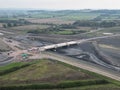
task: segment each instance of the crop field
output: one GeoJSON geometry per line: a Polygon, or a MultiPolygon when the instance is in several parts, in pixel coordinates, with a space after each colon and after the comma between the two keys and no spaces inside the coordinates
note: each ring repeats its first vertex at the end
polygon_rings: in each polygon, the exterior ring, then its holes
{"type": "Polygon", "coordinates": [[[34,25],[26,25],[13,27],[9,27],[5,30],[11,32],[12,32],[16,35],[22,34],[26,34],[27,32],[33,30],[31,31],[36,30],[38,30],[45,29],[49,27],[49,25],[36,25],[32,24],[34,25]]]}
{"type": "Polygon", "coordinates": [[[85,30],[73,29],[66,29],[61,31],[57,31],[51,32],[51,33],[63,35],[71,35],[78,34],[85,33],[91,30],[85,30]]]}
{"type": "Polygon", "coordinates": [[[115,20],[120,20],[119,13],[117,14],[113,13],[115,14],[111,14],[103,16],[100,16],[98,17],[102,18],[102,20],[106,20],[110,21],[115,20]]]}
{"type": "Polygon", "coordinates": [[[43,16],[41,19],[40,16],[37,16],[37,18],[33,17],[34,18],[27,18],[25,19],[33,23],[47,23],[60,24],[67,24],[72,23],[77,20],[90,20],[95,18],[101,14],[95,13],[71,13],[69,14],[64,14],[66,15],[62,14],[64,15],[59,15],[59,14],[54,17],[48,15],[48,17],[45,16],[47,15],[43,15],[43,16]]]}
{"type": "Polygon", "coordinates": [[[86,37],[90,37],[103,36],[116,34],[120,34],[120,27],[113,27],[109,28],[106,28],[92,33],[85,34],[86,37]]]}
{"type": "Polygon", "coordinates": [[[116,34],[120,34],[120,27],[113,27],[109,28],[105,28],[98,31],[96,29],[96,32],[88,33],[81,36],[85,37],[89,37],[87,38],[94,37],[98,37],[103,36],[116,34]]]}
{"type": "Polygon", "coordinates": [[[111,28],[107,28],[100,31],[97,32],[104,34],[102,33],[106,33],[119,34],[120,32],[120,27],[113,27],[111,28]]]}
{"type": "Polygon", "coordinates": [[[69,30],[66,30],[62,31],[54,32],[55,34],[66,35],[70,35],[74,33],[73,31],[69,30]]]}
{"type": "Polygon", "coordinates": [[[104,35],[100,32],[92,32],[94,33],[89,33],[81,34],[80,36],[84,38],[90,38],[97,37],[106,36],[104,35]]]}
{"type": "Polygon", "coordinates": [[[30,18],[26,19],[30,22],[35,23],[40,23],[38,24],[43,23],[56,24],[69,24],[75,22],[73,21],[69,21],[56,18],[52,18],[40,19],[36,19],[34,18],[30,19],[32,18],[28,19],[30,18]]]}
{"type": "Polygon", "coordinates": [[[22,26],[12,27],[9,29],[18,30],[33,30],[44,29],[50,27],[47,25],[26,25],[22,26]]]}
{"type": "Polygon", "coordinates": [[[69,21],[73,20],[71,21],[80,20],[90,20],[95,18],[101,14],[91,13],[74,13],[72,14],[71,14],[60,17],[60,19],[67,20],[71,20],[69,21]]]}
{"type": "Polygon", "coordinates": [[[83,12],[77,11],[79,12],[70,11],[66,12],[58,11],[59,12],[54,12],[42,13],[34,15],[32,15],[32,18],[38,18],[36,19],[42,18],[40,19],[44,18],[42,19],[49,18],[59,18],[59,19],[72,21],[79,20],[90,20],[95,18],[100,15],[99,13],[87,12],[83,12]]]}

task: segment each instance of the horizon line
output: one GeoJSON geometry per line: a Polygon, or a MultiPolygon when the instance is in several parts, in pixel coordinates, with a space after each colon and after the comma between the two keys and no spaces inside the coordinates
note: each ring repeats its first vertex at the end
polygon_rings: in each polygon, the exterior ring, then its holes
{"type": "Polygon", "coordinates": [[[94,9],[90,8],[76,9],[48,9],[36,8],[0,8],[0,10],[47,10],[51,11],[49,10],[54,11],[69,10],[120,10],[120,9],[113,9],[115,8],[111,9],[105,8],[101,9],[97,9],[97,8],[95,9],[93,8],[94,9]]]}

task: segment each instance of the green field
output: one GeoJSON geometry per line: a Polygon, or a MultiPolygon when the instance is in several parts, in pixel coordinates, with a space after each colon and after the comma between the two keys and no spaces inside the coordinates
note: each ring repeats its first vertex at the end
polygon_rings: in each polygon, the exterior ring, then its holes
{"type": "Polygon", "coordinates": [[[24,30],[28,31],[29,30],[33,30],[44,29],[50,27],[47,25],[23,25],[25,26],[20,26],[12,27],[9,29],[16,30],[23,30],[24,32],[24,30]]]}
{"type": "Polygon", "coordinates": [[[120,27],[113,27],[109,28],[105,28],[99,31],[96,30],[96,32],[89,33],[82,35],[89,38],[95,37],[106,36],[105,32],[106,34],[107,32],[109,36],[109,32],[111,34],[120,34],[120,27]]]}
{"type": "Polygon", "coordinates": [[[51,32],[51,33],[63,35],[71,35],[83,33],[88,32],[88,30],[76,30],[71,29],[67,30],[57,31],[51,32]]]}
{"type": "Polygon", "coordinates": [[[64,31],[53,32],[56,34],[65,35],[70,35],[74,33],[75,32],[68,30],[70,31],[66,30],[64,31]]]}
{"type": "Polygon", "coordinates": [[[60,17],[60,19],[69,20],[75,20],[73,21],[78,20],[90,20],[95,18],[101,14],[98,13],[72,13],[74,14],[70,14],[60,17]]]}
{"type": "Polygon", "coordinates": [[[98,32],[103,33],[108,33],[119,34],[120,32],[120,27],[113,27],[111,28],[107,28],[100,31],[98,32]]]}
{"type": "Polygon", "coordinates": [[[40,31],[49,27],[51,26],[47,25],[36,25],[32,24],[30,25],[26,25],[13,27],[9,27],[5,30],[11,32],[12,32],[16,35],[22,34],[26,34],[27,32],[36,30],[40,31]]]}
{"type": "Polygon", "coordinates": [[[120,84],[119,82],[109,79],[107,79],[107,78],[94,73],[89,72],[72,66],[64,63],[53,60],[47,60],[43,59],[45,60],[38,60],[33,62],[29,62],[13,63],[6,66],[1,66],[0,68],[0,72],[5,72],[6,70],[6,73],[1,74],[0,77],[0,89],[3,90],[19,90],[28,89],[30,90],[39,89],[41,88],[42,90],[45,89],[45,90],[48,88],[54,90],[58,90],[57,88],[59,88],[59,90],[68,90],[68,89],[65,88],[69,88],[69,90],[79,90],[79,89],[84,90],[119,90],[120,88],[119,86],[120,84]],[[112,84],[111,82],[112,81],[112,84]]]}
{"type": "Polygon", "coordinates": [[[93,19],[100,15],[99,13],[92,13],[88,12],[90,13],[82,12],[72,12],[74,13],[70,12],[61,12],[63,13],[57,12],[47,12],[49,13],[44,13],[36,14],[32,15],[32,18],[42,18],[40,19],[49,18],[57,18],[65,20],[71,20],[69,21],[73,20],[71,21],[80,20],[88,20],[93,19]]]}

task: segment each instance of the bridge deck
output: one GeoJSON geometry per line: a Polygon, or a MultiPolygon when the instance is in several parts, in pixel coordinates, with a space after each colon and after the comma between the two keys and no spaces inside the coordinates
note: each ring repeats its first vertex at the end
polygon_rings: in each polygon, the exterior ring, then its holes
{"type": "Polygon", "coordinates": [[[57,48],[67,46],[78,44],[89,41],[93,40],[98,39],[106,38],[116,36],[120,36],[120,34],[117,34],[108,36],[96,37],[87,39],[83,39],[74,41],[67,42],[55,44],[44,46],[39,48],[40,51],[45,51],[45,50],[57,48]]]}

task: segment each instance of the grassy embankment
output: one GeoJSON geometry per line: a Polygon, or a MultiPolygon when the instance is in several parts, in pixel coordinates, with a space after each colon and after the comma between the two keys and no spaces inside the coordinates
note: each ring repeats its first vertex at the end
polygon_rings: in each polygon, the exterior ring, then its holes
{"type": "Polygon", "coordinates": [[[3,72],[7,71],[7,73],[3,74],[0,75],[0,89],[3,90],[11,90],[32,89],[30,90],[39,89],[53,89],[57,90],[58,88],[63,90],[67,90],[67,88],[72,88],[69,90],[80,90],[78,89],[84,90],[88,90],[88,88],[91,88],[91,90],[96,90],[96,88],[102,88],[98,90],[107,90],[107,89],[111,90],[115,90],[120,89],[120,82],[110,79],[100,75],[96,74],[92,72],[89,72],[85,70],[77,68],[73,66],[60,62],[52,60],[39,60],[31,63],[30,62],[26,63],[24,62],[18,63],[14,63],[6,66],[0,67],[0,71],[3,72]],[[111,87],[112,86],[114,87],[111,87]]]}

